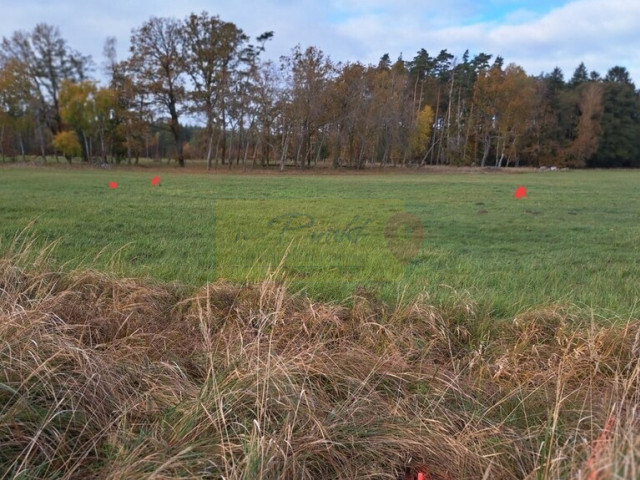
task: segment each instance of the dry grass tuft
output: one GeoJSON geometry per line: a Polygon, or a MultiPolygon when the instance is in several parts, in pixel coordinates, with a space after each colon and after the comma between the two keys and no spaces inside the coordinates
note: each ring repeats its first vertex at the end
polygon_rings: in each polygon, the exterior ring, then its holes
{"type": "Polygon", "coordinates": [[[596,320],[587,313],[556,305],[526,313],[507,323],[494,324],[467,299],[459,299],[448,307],[436,308],[422,298],[390,308],[364,296],[355,298],[351,308],[316,303],[287,293],[285,286],[271,278],[260,285],[211,284],[188,296],[175,287],[113,277],[95,272],[51,273],[44,262],[27,269],[22,255],[0,259],[0,478],[119,479],[161,478],[290,479],[347,478],[411,479],[420,470],[434,479],[475,479],[638,478],[640,445],[638,403],[640,320],[596,320]]]}

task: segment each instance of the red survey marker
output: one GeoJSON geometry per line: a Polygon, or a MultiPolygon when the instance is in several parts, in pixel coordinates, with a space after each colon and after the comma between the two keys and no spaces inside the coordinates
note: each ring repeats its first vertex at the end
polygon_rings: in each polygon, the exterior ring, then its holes
{"type": "Polygon", "coordinates": [[[161,180],[159,176],[154,176],[151,181],[151,184],[154,186],[159,185],[159,184],[161,180]]]}
{"type": "Polygon", "coordinates": [[[525,198],[527,194],[527,191],[525,187],[523,186],[518,186],[516,190],[515,189],[514,197],[517,199],[521,198],[525,198]]]}
{"type": "Polygon", "coordinates": [[[114,181],[113,181],[109,183],[109,188],[112,189],[116,189],[118,187],[118,183],[114,181]]]}

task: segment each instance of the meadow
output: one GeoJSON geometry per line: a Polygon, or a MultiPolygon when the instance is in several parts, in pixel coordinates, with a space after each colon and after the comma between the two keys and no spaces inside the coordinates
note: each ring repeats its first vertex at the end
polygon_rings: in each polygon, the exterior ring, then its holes
{"type": "Polygon", "coordinates": [[[626,479],[640,476],[640,362],[640,320],[637,315],[638,171],[592,171],[500,173],[475,171],[332,175],[208,173],[170,168],[119,169],[0,167],[1,242],[0,271],[0,479],[314,479],[318,478],[416,480],[509,479],[626,479]],[[525,198],[513,198],[520,184],[528,190],[525,198]]]}
{"type": "MultiPolygon", "coordinates": [[[[0,247],[7,247],[23,228],[41,246],[55,242],[52,258],[70,268],[86,266],[123,275],[179,282],[193,288],[221,278],[234,282],[259,281],[284,258],[283,274],[292,290],[301,291],[315,299],[344,303],[358,290],[392,303],[426,293],[436,305],[456,296],[470,297],[500,319],[542,304],[569,304],[624,316],[634,313],[639,292],[640,195],[636,194],[640,173],[627,171],[583,171],[506,174],[487,173],[390,175],[237,175],[225,173],[182,173],[172,168],[131,171],[3,168],[0,172],[0,247]],[[392,217],[404,211],[416,216],[424,226],[423,237],[409,258],[396,259],[383,230],[392,217]],[[527,198],[514,199],[514,191],[519,184],[527,187],[527,198]],[[161,184],[152,187],[150,179],[161,175],[161,184]],[[343,233],[359,226],[358,236],[343,233]],[[116,190],[107,186],[112,180],[118,183],[116,190]]],[[[410,231],[397,231],[396,249],[412,243],[410,231]]]]}

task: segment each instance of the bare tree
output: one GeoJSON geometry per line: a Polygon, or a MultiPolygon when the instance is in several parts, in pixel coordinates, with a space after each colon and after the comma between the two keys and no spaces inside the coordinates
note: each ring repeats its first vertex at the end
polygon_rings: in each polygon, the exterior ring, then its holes
{"type": "Polygon", "coordinates": [[[44,134],[43,127],[47,127],[54,135],[62,129],[62,122],[60,113],[59,92],[63,80],[82,81],[86,79],[92,65],[91,58],[83,55],[70,48],[62,37],[58,28],[44,23],[39,23],[32,32],[17,31],[9,38],[3,37],[0,52],[0,63],[5,64],[11,60],[22,64],[22,70],[27,82],[31,83],[34,87],[31,104],[41,141],[41,154],[45,156],[44,134]]]}
{"type": "Polygon", "coordinates": [[[178,164],[183,168],[185,164],[182,140],[182,128],[180,122],[180,118],[185,109],[187,96],[185,85],[186,65],[183,55],[183,47],[182,22],[172,18],[152,17],[139,28],[134,30],[131,37],[131,53],[130,64],[135,76],[135,81],[144,91],[148,93],[161,113],[168,115],[168,126],[175,145],[178,164]]]}
{"type": "Polygon", "coordinates": [[[330,59],[320,50],[315,47],[309,47],[303,51],[299,45],[293,49],[291,57],[282,57],[282,68],[288,72],[287,78],[291,92],[291,107],[289,111],[293,115],[289,123],[295,130],[294,141],[295,154],[294,162],[298,167],[310,166],[311,162],[317,155],[324,142],[324,123],[327,117],[325,108],[328,98],[328,84],[334,73],[334,67],[330,59]]]}
{"type": "Polygon", "coordinates": [[[188,66],[187,71],[193,83],[192,99],[195,113],[203,114],[206,120],[206,133],[208,138],[207,155],[207,168],[211,168],[211,159],[216,123],[220,128],[222,147],[222,158],[224,164],[227,148],[225,134],[228,97],[232,77],[241,62],[241,50],[249,38],[234,23],[222,21],[218,16],[209,16],[205,11],[199,15],[191,14],[184,22],[184,56],[188,66]]]}

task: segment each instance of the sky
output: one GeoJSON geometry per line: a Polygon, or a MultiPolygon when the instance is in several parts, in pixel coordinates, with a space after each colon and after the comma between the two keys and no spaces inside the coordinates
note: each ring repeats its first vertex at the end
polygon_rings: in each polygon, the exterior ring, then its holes
{"type": "Polygon", "coordinates": [[[472,56],[481,53],[503,56],[506,64],[513,62],[521,66],[531,75],[551,72],[556,66],[561,68],[568,81],[580,62],[604,76],[612,66],[627,67],[636,85],[640,87],[640,0],[301,0],[166,0],[150,1],[92,0],[2,0],[0,37],[8,37],[16,30],[32,30],[37,23],[44,22],[58,26],[71,47],[92,56],[98,68],[104,60],[102,50],[107,36],[116,36],[120,58],[127,56],[131,30],[139,26],[151,16],[185,17],[192,12],[204,11],[234,23],[253,38],[266,31],[275,31],[275,37],[268,43],[265,57],[276,60],[282,55],[287,55],[295,45],[318,47],[334,61],[357,61],[376,64],[383,54],[388,53],[394,60],[400,56],[406,60],[413,58],[419,49],[424,48],[433,56],[446,49],[460,59],[467,48],[472,56]]]}

